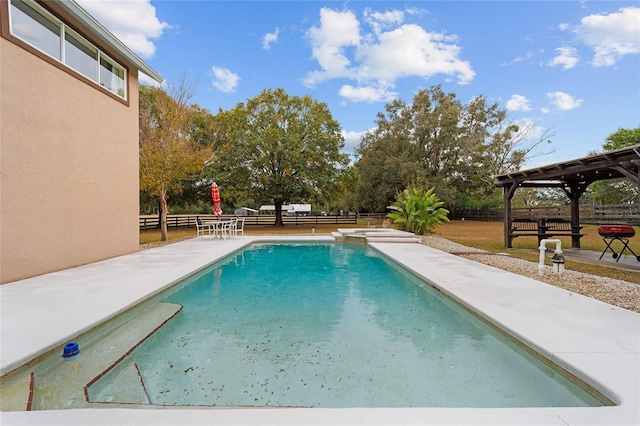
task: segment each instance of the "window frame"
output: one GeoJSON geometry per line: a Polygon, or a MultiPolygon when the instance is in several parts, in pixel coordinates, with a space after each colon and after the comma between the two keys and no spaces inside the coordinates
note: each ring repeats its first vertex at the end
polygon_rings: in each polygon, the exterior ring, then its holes
{"type": "Polygon", "coordinates": [[[37,45],[19,35],[14,32],[14,25],[12,5],[15,2],[12,0],[8,0],[9,6],[9,18],[10,32],[13,36],[22,40],[35,48],[44,54],[49,56],[56,60],[61,61],[62,57],[61,41],[62,33],[62,21],[50,13],[43,13],[42,8],[32,2],[22,0],[18,0],[33,12],[39,16],[36,19],[31,13],[24,11],[21,7],[13,6],[21,11],[28,17],[40,25],[39,29],[47,30],[56,35],[57,39],[56,47],[57,51],[57,56],[53,55],[53,53],[48,51],[42,46],[37,45]],[[42,21],[46,21],[50,26],[42,23],[42,21]],[[53,31],[54,27],[57,31],[53,31]]]}
{"type": "Polygon", "coordinates": [[[127,76],[127,70],[120,63],[104,52],[98,49],[98,84],[113,93],[123,98],[123,99],[127,97],[128,93],[127,76]],[[103,84],[103,80],[102,78],[104,69],[114,74],[113,71],[108,69],[102,65],[103,60],[123,73],[121,80],[123,84],[122,85],[123,95],[119,95],[116,91],[112,90],[105,84],[103,84]]]}
{"type": "Polygon", "coordinates": [[[33,0],[19,0],[48,20],[59,25],[59,48],[60,60],[13,32],[12,10],[14,0],[0,1],[0,10],[2,37],[21,47],[60,69],[77,78],[124,104],[129,106],[129,68],[107,53],[97,44],[83,34],[76,28],[67,22],[64,17],[54,12],[44,3],[33,0]],[[65,60],[66,38],[67,33],[76,38],[80,43],[85,44],[96,50],[97,54],[96,63],[96,79],[89,76],[67,64],[65,60]],[[101,58],[103,58],[123,74],[120,83],[121,87],[111,90],[111,85],[101,85],[101,77],[102,71],[101,58]]]}
{"type": "MultiPolygon", "coordinates": [[[[63,64],[93,81],[97,81],[97,78],[95,78],[98,74],[99,49],[71,28],[69,26],[65,26],[64,31],[64,42],[62,43],[65,47],[62,51],[62,60],[63,64]],[[74,67],[69,64],[66,43],[75,44],[67,40],[68,36],[83,47],[75,46],[76,48],[86,54],[86,50],[92,50],[95,55],[93,58],[93,77],[76,67],[74,67]]],[[[88,53],[86,57],[89,57],[88,53]]]]}

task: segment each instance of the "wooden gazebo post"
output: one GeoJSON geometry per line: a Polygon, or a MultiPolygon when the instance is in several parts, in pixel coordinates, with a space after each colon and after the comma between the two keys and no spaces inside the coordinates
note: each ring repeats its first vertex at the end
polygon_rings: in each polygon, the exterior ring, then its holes
{"type": "Polygon", "coordinates": [[[571,181],[568,183],[569,189],[565,187],[562,188],[565,193],[570,199],[570,210],[571,218],[572,236],[572,248],[581,248],[579,235],[577,235],[580,231],[580,214],[579,201],[581,197],[592,182],[592,181],[581,182],[577,181],[571,181]]]}
{"type": "Polygon", "coordinates": [[[512,224],[512,215],[511,202],[515,192],[519,185],[517,182],[511,182],[511,184],[507,186],[502,187],[503,194],[504,214],[504,248],[512,248],[512,241],[510,237],[512,224]]]}

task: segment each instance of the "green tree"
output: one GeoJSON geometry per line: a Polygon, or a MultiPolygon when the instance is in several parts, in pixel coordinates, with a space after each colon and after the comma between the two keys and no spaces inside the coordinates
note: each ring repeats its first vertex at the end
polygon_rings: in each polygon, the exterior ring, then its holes
{"type": "MultiPolygon", "coordinates": [[[[191,175],[185,180],[179,183],[179,191],[168,194],[172,201],[173,209],[175,212],[175,206],[180,206],[184,208],[186,212],[194,212],[211,213],[213,206],[211,202],[211,181],[207,180],[203,174],[204,166],[199,173],[195,173],[191,175]]],[[[203,108],[196,104],[191,104],[189,108],[191,114],[191,118],[188,132],[191,140],[195,147],[200,147],[210,150],[214,139],[215,125],[214,117],[209,110],[203,108]]]]}
{"type": "MultiPolygon", "coordinates": [[[[585,196],[585,201],[590,201],[595,204],[616,204],[637,203],[640,198],[640,190],[626,178],[603,180],[597,181],[590,185],[585,196]]],[[[635,145],[640,143],[640,126],[633,129],[626,129],[620,128],[606,138],[602,148],[606,151],[615,150],[635,145]]]]}
{"type": "MultiPolygon", "coordinates": [[[[211,182],[203,177],[203,173],[194,173],[168,191],[167,196],[171,203],[171,213],[198,213],[205,214],[213,212],[210,193],[211,182]]],[[[210,147],[213,139],[214,125],[213,115],[207,110],[196,104],[192,104],[188,107],[192,115],[188,131],[190,137],[194,144],[199,145],[205,148],[210,147]]],[[[140,207],[147,211],[158,208],[158,200],[155,192],[140,190],[140,207]]],[[[160,229],[161,214],[160,208],[158,214],[158,226],[160,229]]]]}
{"type": "Polygon", "coordinates": [[[372,211],[380,211],[388,205],[396,194],[414,182],[447,189],[448,195],[443,197],[448,205],[452,207],[462,198],[493,197],[493,175],[520,168],[526,159],[534,154],[534,148],[547,141],[550,132],[545,131],[533,138],[533,125],[519,126],[509,121],[505,111],[500,109],[497,104],[488,104],[484,97],[478,96],[466,105],[457,100],[454,93],[445,93],[439,85],[416,93],[411,104],[396,99],[385,107],[385,113],[378,113],[375,128],[364,136],[356,151],[357,161],[355,166],[360,176],[360,184],[358,190],[358,203],[361,208],[372,211]]]}
{"type": "Polygon", "coordinates": [[[386,215],[393,220],[394,224],[398,229],[412,232],[418,235],[422,235],[428,232],[432,232],[435,227],[439,226],[444,222],[449,222],[447,215],[449,211],[442,207],[443,203],[434,192],[435,188],[431,188],[425,192],[422,188],[409,187],[397,196],[395,203],[387,208],[394,211],[386,215]]]}
{"type": "Polygon", "coordinates": [[[171,88],[171,95],[161,88],[143,85],[139,87],[140,97],[140,111],[139,120],[140,136],[139,140],[140,154],[140,189],[156,196],[159,201],[161,220],[161,240],[168,240],[167,222],[168,206],[168,193],[181,191],[182,183],[201,172],[205,163],[211,156],[211,150],[193,138],[190,132],[194,117],[193,112],[187,104],[193,93],[193,87],[186,87],[183,80],[180,85],[171,88]]]}
{"type": "Polygon", "coordinates": [[[626,129],[620,128],[615,132],[611,134],[605,139],[605,143],[603,144],[603,148],[605,151],[609,151],[623,148],[631,146],[636,144],[640,144],[640,126],[633,129],[626,129]]]}
{"type": "Polygon", "coordinates": [[[340,187],[340,178],[347,168],[349,160],[347,155],[340,152],[344,144],[340,126],[333,118],[326,104],[317,101],[308,96],[289,96],[282,88],[265,90],[255,97],[226,112],[220,111],[216,117],[218,124],[215,137],[215,160],[208,165],[207,174],[218,182],[225,194],[231,191],[239,197],[251,198],[259,202],[273,202],[276,212],[275,225],[282,225],[281,207],[283,203],[327,199],[340,187]]]}

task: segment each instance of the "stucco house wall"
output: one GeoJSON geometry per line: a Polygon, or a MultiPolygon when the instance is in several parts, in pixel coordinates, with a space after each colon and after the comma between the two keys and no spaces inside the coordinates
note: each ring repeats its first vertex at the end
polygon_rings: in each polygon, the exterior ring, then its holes
{"type": "MultiPolygon", "coordinates": [[[[26,49],[7,36],[7,3],[3,0],[0,9],[2,16],[2,36],[0,46],[0,284],[101,260],[137,251],[139,243],[139,228],[138,69],[119,52],[103,48],[110,56],[128,69],[128,101],[118,99],[98,86],[26,49]]],[[[92,31],[54,7],[50,8],[67,23],[83,31],[83,36],[97,45],[101,40],[92,38],[92,31]]]]}

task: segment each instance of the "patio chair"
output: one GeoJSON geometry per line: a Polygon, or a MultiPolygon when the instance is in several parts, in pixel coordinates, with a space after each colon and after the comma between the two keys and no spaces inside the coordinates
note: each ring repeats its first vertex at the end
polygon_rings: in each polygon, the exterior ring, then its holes
{"type": "Polygon", "coordinates": [[[225,232],[228,238],[233,238],[236,234],[237,220],[236,218],[232,218],[225,226],[225,232]]]}
{"type": "Polygon", "coordinates": [[[240,217],[236,219],[235,219],[229,229],[229,234],[233,236],[237,236],[241,233],[244,237],[244,225],[245,219],[244,217],[240,217]]]}
{"type": "Polygon", "coordinates": [[[198,216],[196,219],[197,237],[204,236],[206,232],[210,237],[212,233],[212,229],[211,225],[203,223],[201,219],[198,216]]]}

